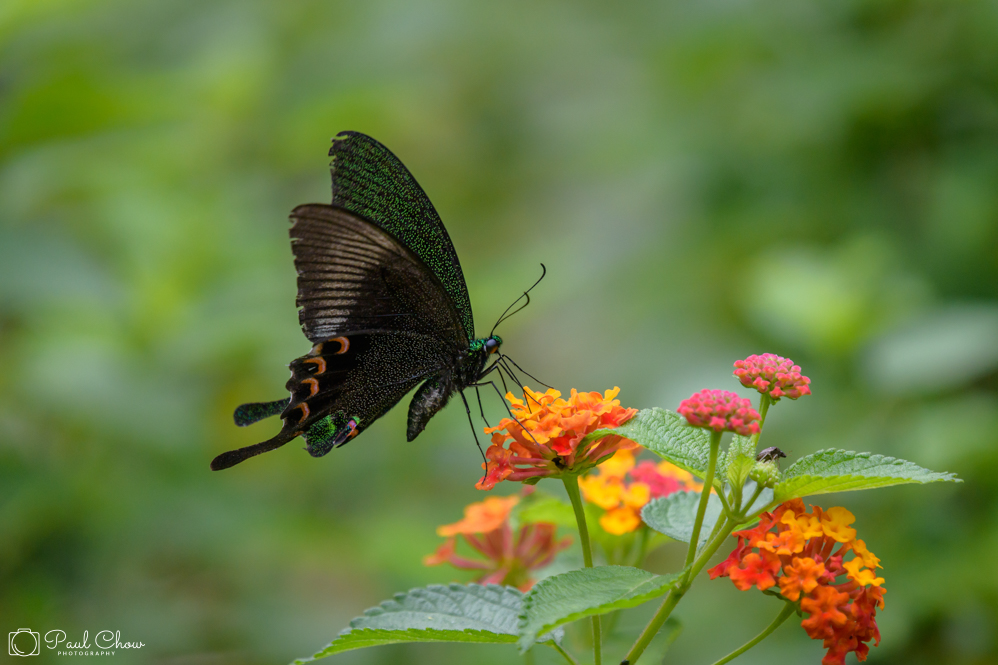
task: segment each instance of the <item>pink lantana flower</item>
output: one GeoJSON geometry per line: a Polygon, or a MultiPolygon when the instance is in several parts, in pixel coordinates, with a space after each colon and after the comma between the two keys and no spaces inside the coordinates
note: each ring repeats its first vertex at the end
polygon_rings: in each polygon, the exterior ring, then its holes
{"type": "Polygon", "coordinates": [[[794,365],[792,360],[769,353],[759,355],[752,355],[743,360],[736,361],[734,374],[745,387],[754,388],[763,394],[769,395],[776,402],[782,397],[796,399],[804,395],[810,395],[809,378],[802,375],[800,366],[794,365]]]}
{"type": "Polygon", "coordinates": [[[760,415],[751,405],[750,400],[730,391],[705,389],[682,401],[677,411],[686,418],[690,425],[709,429],[716,432],[732,431],[745,437],[760,432],[759,422],[760,415]]]}

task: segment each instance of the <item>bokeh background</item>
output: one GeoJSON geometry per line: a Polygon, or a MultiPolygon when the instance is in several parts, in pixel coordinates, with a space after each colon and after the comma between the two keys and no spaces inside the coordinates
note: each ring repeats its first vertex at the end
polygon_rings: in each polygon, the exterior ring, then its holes
{"type": "MultiPolygon", "coordinates": [[[[883,560],[888,592],[873,663],[996,663],[998,658],[998,5],[993,2],[708,0],[619,3],[400,1],[5,0],[0,7],[0,634],[22,627],[80,633],[112,628],[148,647],[107,661],[185,664],[284,663],[324,646],[355,615],[402,589],[468,578],[420,562],[440,541],[433,531],[476,499],[480,460],[460,404],[445,409],[414,444],[403,440],[405,407],[398,408],[349,445],[317,461],[292,445],[220,474],[207,470],[214,454],[270,437],[277,421],[237,430],[230,415],[239,402],[281,398],[289,361],[309,348],[297,325],[287,214],[297,203],[329,201],[328,140],[344,128],[370,133],[391,148],[414,173],[440,211],[463,262],[480,332],[548,265],[531,306],[501,327],[508,352],[534,375],[564,390],[621,387],[624,405],[671,407],[700,387],[736,388],[730,363],[753,352],[792,356],[812,379],[813,396],[771,410],[766,441],[798,456],[829,446],[895,455],[962,476],[964,483],[845,494],[822,502],[853,509],[861,535],[883,560]]],[[[711,663],[770,622],[774,600],[703,581],[676,613],[685,626],[669,662],[711,663]]],[[[335,657],[342,663],[516,663],[514,647],[414,645],[362,651],[335,657]]],[[[818,663],[824,651],[790,622],[740,663],[818,663]]],[[[666,547],[648,562],[655,571],[673,568],[678,556],[666,547]]]]}

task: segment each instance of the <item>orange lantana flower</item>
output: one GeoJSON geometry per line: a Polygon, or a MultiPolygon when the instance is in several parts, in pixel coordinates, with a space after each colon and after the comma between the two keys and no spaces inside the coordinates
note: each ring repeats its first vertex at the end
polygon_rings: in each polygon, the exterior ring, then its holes
{"type": "Polygon", "coordinates": [[[552,389],[539,393],[524,387],[525,401],[507,393],[506,397],[511,404],[510,410],[516,420],[504,418],[497,427],[485,429],[486,433],[492,433],[492,444],[485,453],[488,463],[482,465],[488,472],[476,485],[479,489],[491,489],[502,480],[521,481],[548,476],[558,476],[565,472],[579,473],[602,462],[621,449],[637,447],[637,444],[619,436],[611,435],[583,443],[586,436],[597,430],[615,428],[633,417],[637,410],[621,407],[616,397],[620,388],[609,390],[603,395],[597,392],[580,393],[573,389],[568,400],[563,399],[559,391],[552,389]]]}
{"type": "Polygon", "coordinates": [[[433,554],[424,557],[424,564],[430,566],[448,563],[460,569],[481,571],[481,575],[474,581],[484,584],[499,584],[517,587],[526,592],[534,583],[529,573],[550,563],[559,551],[569,546],[571,538],[555,541],[556,525],[548,523],[525,524],[514,536],[510,523],[510,513],[520,500],[518,496],[504,497],[488,497],[482,502],[472,503],[465,508],[463,520],[439,527],[437,534],[448,538],[433,554]],[[457,554],[457,538],[459,534],[473,549],[485,556],[485,560],[462,557],[457,554]]]}
{"type": "Polygon", "coordinates": [[[755,587],[764,590],[778,585],[780,594],[789,601],[799,603],[800,610],[807,615],[801,625],[812,639],[822,639],[827,652],[822,665],[842,665],[848,652],[855,652],[858,660],[864,661],[869,650],[868,641],[879,645],[880,635],[875,619],[876,608],[883,609],[884,579],[875,575],[880,560],[868,550],[864,541],[856,539],[856,530],[849,526],[856,520],[851,512],[839,506],[824,511],[815,505],[812,512],[807,511],[799,498],[780,505],[773,513],[761,513],[759,524],[754,528],[733,533],[739,544],[728,558],[710,571],[710,578],[729,576],[739,590],[755,587]],[[850,561],[842,561],[849,552],[855,554],[850,561]]]}
{"type": "Polygon", "coordinates": [[[579,479],[579,486],[585,499],[606,511],[598,521],[604,530],[614,535],[621,535],[635,530],[642,524],[640,516],[641,510],[651,499],[658,498],[683,490],[699,490],[702,485],[696,481],[692,475],[665,461],[656,464],[647,460],[636,464],[633,450],[623,448],[597,468],[596,472],[579,479]]]}

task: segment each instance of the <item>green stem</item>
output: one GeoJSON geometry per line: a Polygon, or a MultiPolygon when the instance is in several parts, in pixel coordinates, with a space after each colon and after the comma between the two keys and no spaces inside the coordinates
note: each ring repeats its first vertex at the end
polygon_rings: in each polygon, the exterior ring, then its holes
{"type": "Polygon", "coordinates": [[[713,539],[705,547],[702,553],[696,560],[688,576],[687,587],[691,583],[706,565],[713,553],[717,551],[738,524],[734,521],[730,520],[726,520],[724,526],[713,539]]]}
{"type": "Polygon", "coordinates": [[[759,424],[760,432],[755,435],[755,440],[757,442],[763,428],[769,407],[772,403],[772,398],[766,393],[762,393],[760,403],[760,419],[759,424]]]}
{"type": "MultiPolygon", "coordinates": [[[[585,568],[593,568],[593,563],[590,539],[586,519],[579,488],[577,475],[565,475],[561,476],[572,504],[577,522],[583,554],[585,568]]],[[[592,619],[594,658],[595,665],[601,665],[602,659],[601,636],[601,621],[599,615],[593,615],[592,619]]]]}
{"type": "Polygon", "coordinates": [[[695,520],[684,568],[688,567],[693,563],[699,543],[699,537],[709,498],[712,491],[712,485],[714,478],[721,436],[720,432],[711,431],[710,442],[710,454],[708,467],[695,520]]]}
{"type": "Polygon", "coordinates": [[[563,656],[566,660],[566,661],[572,665],[579,665],[575,658],[556,643],[552,642],[551,644],[555,650],[563,656]]]}
{"type": "Polygon", "coordinates": [[[762,484],[757,484],[754,492],[749,500],[745,504],[742,509],[745,511],[749,511],[752,507],[764,488],[762,484]]]}
{"type": "Polygon", "coordinates": [[[695,562],[687,581],[672,589],[659,609],[649,622],[625,657],[625,661],[631,665],[635,664],[641,655],[668,619],[672,611],[688,590],[692,580],[706,564],[734,528],[734,523],[729,520],[725,520],[725,526],[712,541],[710,541],[695,562]]]}
{"type": "Polygon", "coordinates": [[[634,665],[647,647],[665,623],[673,610],[688,590],[692,582],[736,525],[732,519],[726,516],[723,521],[724,525],[713,540],[709,541],[698,557],[696,551],[708,499],[710,494],[714,476],[721,437],[720,433],[711,432],[709,463],[688,553],[686,565],[688,571],[679,584],[670,591],[660,607],[641,633],[623,661],[629,665],[634,665]]]}
{"type": "Polygon", "coordinates": [[[721,502],[726,516],[734,518],[736,512],[734,511],[722,492],[718,492],[717,495],[721,502]]]}
{"type": "Polygon", "coordinates": [[[793,603],[787,602],[779,614],[771,624],[758,635],[738,649],[717,661],[712,665],[722,665],[732,660],[753,647],[767,637],[779,627],[797,609],[793,603]]]}
{"type": "Polygon", "coordinates": [[[641,567],[642,564],[647,553],[647,548],[650,535],[651,529],[642,523],[638,528],[640,531],[638,552],[633,564],[634,567],[641,567]]]}

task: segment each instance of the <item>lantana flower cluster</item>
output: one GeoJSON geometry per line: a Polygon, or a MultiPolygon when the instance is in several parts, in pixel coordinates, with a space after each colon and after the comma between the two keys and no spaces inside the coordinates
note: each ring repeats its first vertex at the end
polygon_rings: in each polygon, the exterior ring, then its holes
{"type": "Polygon", "coordinates": [[[736,361],[734,374],[745,387],[753,388],[777,401],[782,397],[796,399],[804,395],[810,395],[809,378],[802,375],[800,366],[794,365],[792,360],[770,353],[752,355],[743,360],[736,361]]]}
{"type": "Polygon", "coordinates": [[[849,526],[856,520],[851,512],[839,506],[824,511],[815,505],[810,513],[799,498],[782,504],[771,513],[762,512],[759,524],[754,528],[733,533],[739,544],[727,559],[709,571],[711,579],[728,576],[739,590],[746,590],[754,586],[761,590],[779,588],[779,596],[796,603],[807,616],[801,625],[812,639],[821,639],[827,652],[822,665],[843,665],[848,652],[855,652],[858,661],[864,661],[869,650],[868,641],[879,645],[880,635],[875,619],[876,608],[883,609],[884,579],[875,575],[880,561],[856,535],[856,530],[849,526]],[[851,551],[854,556],[848,561],[843,560],[851,551]]]}
{"type": "Polygon", "coordinates": [[[615,434],[583,443],[586,436],[597,430],[617,427],[636,415],[637,409],[623,408],[616,398],[620,388],[609,389],[602,395],[597,392],[577,392],[574,388],[566,401],[555,388],[541,393],[524,388],[525,400],[521,400],[509,393],[505,396],[511,403],[510,409],[515,419],[503,418],[497,427],[486,428],[486,433],[492,433],[492,443],[486,452],[486,475],[475,486],[487,491],[503,480],[522,481],[560,475],[565,472],[580,473],[597,464],[619,450],[636,447],[637,444],[615,434]]]}
{"type": "Polygon", "coordinates": [[[692,426],[705,428],[718,432],[730,431],[745,436],[756,434],[760,431],[759,421],[761,416],[751,405],[751,401],[730,391],[704,389],[681,402],[677,412],[685,417],[692,426]]]}
{"type": "Polygon", "coordinates": [[[595,472],[579,479],[579,485],[584,499],[606,511],[599,519],[600,526],[607,532],[614,535],[622,535],[636,530],[642,523],[640,515],[642,508],[652,499],[663,497],[678,491],[689,490],[699,491],[702,486],[691,474],[666,461],[657,464],[647,460],[636,463],[633,449],[619,451],[599,466],[595,472]]]}
{"type": "Polygon", "coordinates": [[[535,583],[528,573],[550,564],[557,553],[570,545],[571,538],[556,540],[556,525],[549,523],[535,523],[524,525],[514,534],[510,521],[511,512],[521,499],[517,496],[493,497],[466,506],[463,519],[455,523],[438,527],[437,534],[448,538],[434,553],[424,558],[424,564],[430,566],[448,563],[460,569],[482,571],[475,581],[481,584],[497,584],[515,586],[525,592],[535,583]],[[475,550],[486,559],[461,557],[456,552],[458,534],[475,550]]]}

